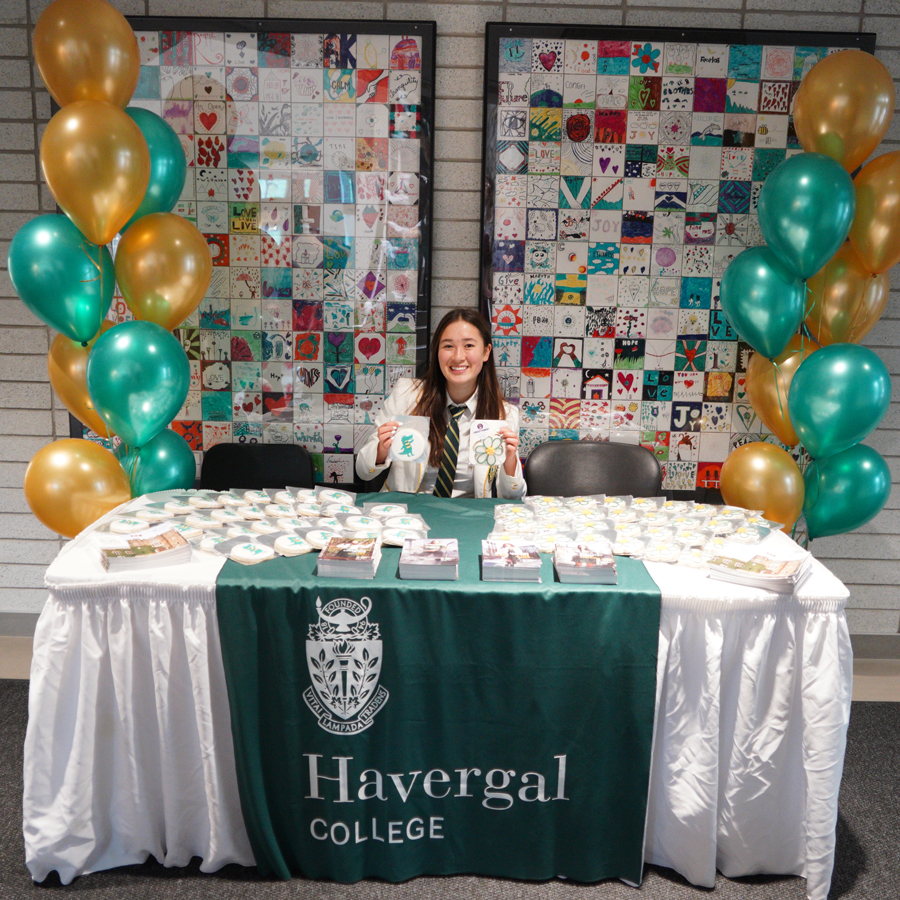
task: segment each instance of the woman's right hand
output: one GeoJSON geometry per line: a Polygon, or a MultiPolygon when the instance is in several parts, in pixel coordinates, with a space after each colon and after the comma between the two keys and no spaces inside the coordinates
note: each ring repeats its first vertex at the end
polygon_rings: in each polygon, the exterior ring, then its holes
{"type": "Polygon", "coordinates": [[[376,465],[382,466],[387,459],[391,443],[399,423],[395,421],[388,421],[379,426],[377,430],[377,436],[378,440],[376,458],[376,465]]]}

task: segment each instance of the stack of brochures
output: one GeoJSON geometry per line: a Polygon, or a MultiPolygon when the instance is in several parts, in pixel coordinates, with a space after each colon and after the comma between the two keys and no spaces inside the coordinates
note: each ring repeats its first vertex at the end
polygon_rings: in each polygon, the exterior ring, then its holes
{"type": "Polygon", "coordinates": [[[104,568],[111,572],[139,569],[187,563],[191,561],[192,551],[190,543],[168,522],[128,534],[98,533],[94,535],[94,539],[99,547],[104,568]]]}
{"type": "Polygon", "coordinates": [[[537,548],[533,543],[521,541],[482,540],[482,580],[487,581],[520,582],[540,582],[541,559],[537,548]]]}
{"type": "Polygon", "coordinates": [[[374,579],[381,556],[381,541],[374,537],[342,537],[336,536],[330,538],[318,558],[317,574],[322,577],[336,577],[362,579],[374,579]]]}
{"type": "Polygon", "coordinates": [[[727,552],[712,556],[708,560],[710,578],[782,593],[792,593],[795,587],[804,580],[810,571],[812,560],[811,554],[799,547],[774,550],[763,550],[758,546],[752,548],[730,545],[727,552]]]}
{"type": "Polygon", "coordinates": [[[557,541],[553,558],[559,581],[563,583],[611,584],[618,583],[615,563],[610,544],[604,540],[592,541],[557,541]]]}
{"type": "Polygon", "coordinates": [[[399,561],[399,576],[404,579],[443,580],[458,580],[459,549],[457,539],[449,538],[445,539],[405,539],[399,561]]]}

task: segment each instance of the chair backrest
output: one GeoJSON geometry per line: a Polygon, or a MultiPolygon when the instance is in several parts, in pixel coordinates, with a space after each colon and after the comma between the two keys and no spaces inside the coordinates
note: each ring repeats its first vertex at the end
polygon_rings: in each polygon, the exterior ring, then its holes
{"type": "Polygon", "coordinates": [[[529,495],[572,496],[602,493],[610,495],[654,496],[660,493],[662,474],[659,462],[654,454],[641,446],[611,442],[551,441],[540,444],[528,456],[523,470],[529,495]]]}
{"type": "Polygon", "coordinates": [[[231,488],[261,489],[291,486],[311,488],[315,486],[315,468],[309,452],[303,447],[291,444],[233,443],[220,443],[205,452],[201,467],[200,488],[208,490],[227,490],[231,488]]]}

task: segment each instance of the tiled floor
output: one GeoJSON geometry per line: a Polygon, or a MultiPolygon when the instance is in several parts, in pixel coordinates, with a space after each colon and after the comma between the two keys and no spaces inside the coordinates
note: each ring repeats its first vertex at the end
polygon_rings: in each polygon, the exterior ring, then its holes
{"type": "MultiPolygon", "coordinates": [[[[854,677],[853,700],[859,700],[900,702],[900,660],[856,659],[854,663],[854,677]]],[[[0,678],[26,679],[29,675],[31,656],[32,639],[25,637],[8,637],[0,636],[0,678]]]]}

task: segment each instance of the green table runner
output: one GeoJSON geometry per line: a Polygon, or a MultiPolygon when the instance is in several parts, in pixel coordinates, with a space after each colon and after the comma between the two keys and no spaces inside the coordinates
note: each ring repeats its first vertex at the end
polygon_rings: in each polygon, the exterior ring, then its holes
{"type": "Polygon", "coordinates": [[[318,578],[315,554],[274,560],[250,568],[228,561],[217,580],[217,607],[243,815],[260,871],[287,879],[293,874],[352,882],[369,876],[397,881],[423,874],[466,873],[537,880],[563,875],[586,882],[616,877],[639,883],[654,711],[660,593],[641,563],[617,557],[619,585],[572,585],[556,583],[550,556],[543,557],[541,585],[480,582],[480,543],[492,526],[495,500],[444,500],[423,495],[379,494],[378,501],[405,502],[432,526],[431,537],[457,537],[460,545],[460,581],[401,581],[397,575],[399,548],[385,548],[375,581],[318,578]]]}

